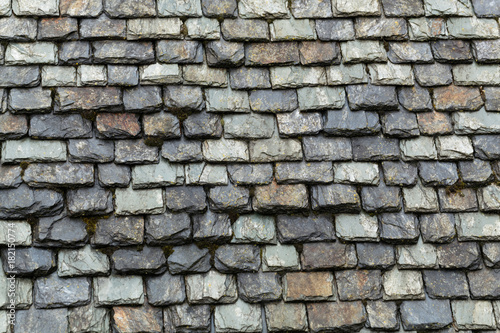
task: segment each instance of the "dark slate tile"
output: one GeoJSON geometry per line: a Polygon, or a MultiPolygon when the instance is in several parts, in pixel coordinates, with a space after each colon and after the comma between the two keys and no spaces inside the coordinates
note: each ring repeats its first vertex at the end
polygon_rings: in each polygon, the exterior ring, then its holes
{"type": "Polygon", "coordinates": [[[58,115],[49,114],[45,115],[33,115],[30,122],[30,128],[29,133],[31,137],[41,139],[53,139],[57,138],[61,139],[80,138],[88,138],[92,137],[92,122],[86,119],[83,119],[81,115],[76,114],[66,115],[58,115]]]}
{"type": "Polygon", "coordinates": [[[14,267],[10,267],[8,263],[8,249],[3,249],[1,253],[2,257],[3,269],[6,274],[12,271],[17,271],[16,275],[21,277],[24,276],[41,276],[46,275],[56,268],[56,253],[52,250],[33,247],[20,247],[16,249],[16,257],[14,267]]]}
{"type": "Polygon", "coordinates": [[[179,187],[171,187],[166,189],[165,194],[167,202],[167,208],[175,212],[198,212],[204,210],[206,207],[206,195],[203,187],[199,186],[181,186],[179,187]]]}
{"type": "Polygon", "coordinates": [[[406,138],[418,136],[420,133],[415,113],[409,112],[402,108],[396,112],[386,112],[381,115],[382,129],[384,134],[391,137],[406,138]]]}
{"type": "Polygon", "coordinates": [[[500,15],[500,9],[496,2],[495,1],[483,0],[472,0],[474,11],[477,17],[499,17],[500,15]]]}
{"type": "MultiPolygon", "coordinates": [[[[103,218],[96,221],[94,234],[91,239],[91,244],[97,246],[118,246],[137,245],[143,243],[144,233],[144,218],[139,216],[117,217],[113,215],[109,218],[103,218]]],[[[94,220],[86,220],[90,223],[94,223],[94,220]]]]}
{"type": "Polygon", "coordinates": [[[368,110],[383,111],[398,110],[398,101],[395,87],[391,86],[360,85],[352,85],[347,87],[347,93],[349,101],[349,105],[352,110],[368,110]]]}
{"type": "Polygon", "coordinates": [[[377,186],[366,186],[361,189],[361,194],[362,206],[364,211],[372,213],[385,212],[395,212],[401,210],[401,197],[400,188],[395,186],[387,186],[382,182],[377,186]]]}
{"type": "Polygon", "coordinates": [[[351,111],[348,105],[346,103],[341,111],[329,111],[325,113],[325,118],[323,128],[325,135],[345,136],[354,136],[373,135],[380,132],[381,127],[378,114],[375,112],[355,111],[351,111]]]}
{"type": "Polygon", "coordinates": [[[492,269],[484,268],[477,271],[467,273],[471,294],[471,299],[498,299],[500,296],[500,269],[492,269]]]}
{"type": "Polygon", "coordinates": [[[238,293],[240,298],[244,301],[249,303],[270,302],[280,300],[282,293],[281,281],[280,277],[277,273],[269,272],[259,272],[257,273],[241,273],[237,275],[238,285],[238,293]]]}
{"type": "Polygon", "coordinates": [[[218,271],[223,273],[246,272],[258,272],[261,263],[259,246],[247,244],[238,244],[236,245],[223,245],[216,249],[215,254],[215,259],[214,263],[215,267],[218,271]]]}
{"type": "Polygon", "coordinates": [[[350,19],[334,18],[336,19],[322,19],[316,20],[316,29],[317,35],[319,40],[326,41],[333,41],[354,40],[355,36],[354,26],[354,22],[350,19]]]}
{"type": "Polygon", "coordinates": [[[187,64],[198,63],[203,63],[203,45],[200,41],[182,40],[161,40],[157,42],[156,52],[157,50],[157,57],[160,62],[169,63],[187,64]]]}
{"type": "Polygon", "coordinates": [[[211,269],[209,249],[205,248],[200,248],[194,244],[190,244],[188,245],[177,246],[172,249],[173,253],[168,258],[168,267],[171,274],[182,274],[205,273],[211,269]]]}
{"type": "Polygon", "coordinates": [[[34,306],[40,309],[45,308],[59,308],[71,306],[79,306],[88,304],[90,301],[90,295],[91,284],[90,279],[85,277],[69,278],[60,278],[57,273],[53,273],[47,277],[35,279],[34,290],[35,297],[34,306]]]}
{"type": "Polygon", "coordinates": [[[319,215],[311,214],[310,216],[290,215],[278,215],[277,219],[278,237],[281,243],[295,243],[306,242],[331,241],[335,239],[335,236],[332,217],[328,215],[319,215]]]}
{"type": "Polygon", "coordinates": [[[392,243],[416,243],[419,236],[418,223],[417,218],[412,214],[406,214],[401,212],[399,213],[385,213],[380,215],[381,231],[380,238],[385,241],[392,243]]]}
{"type": "Polygon", "coordinates": [[[203,241],[215,243],[223,243],[229,241],[231,238],[233,233],[230,219],[228,214],[218,214],[208,210],[205,214],[192,215],[193,231],[193,237],[194,241],[203,241]]]}
{"type": "Polygon", "coordinates": [[[251,109],[256,112],[270,112],[274,113],[281,112],[288,112],[293,111],[298,108],[298,100],[296,90],[272,90],[257,90],[249,92],[249,101],[251,109]]]}
{"type": "Polygon", "coordinates": [[[314,41],[309,41],[307,42],[301,42],[299,45],[299,50],[301,62],[302,65],[323,65],[340,64],[340,49],[337,43],[314,41]]]}
{"type": "Polygon", "coordinates": [[[467,269],[472,270],[480,268],[482,264],[480,251],[478,245],[473,242],[460,242],[454,241],[454,242],[437,246],[438,263],[441,268],[448,269],[467,269]]]}
{"type": "Polygon", "coordinates": [[[185,120],[182,123],[184,135],[188,138],[195,138],[199,139],[204,138],[220,138],[222,135],[222,127],[221,116],[217,114],[204,112],[200,112],[191,115],[185,120]]]}
{"type": "Polygon", "coordinates": [[[416,84],[414,87],[401,87],[398,91],[398,95],[399,101],[403,107],[409,111],[419,112],[422,111],[431,111],[433,108],[430,94],[428,89],[422,87],[416,84]]]}
{"type": "Polygon", "coordinates": [[[209,66],[218,67],[238,67],[243,64],[245,59],[244,44],[235,42],[228,42],[221,38],[220,40],[208,42],[205,49],[206,51],[206,61],[209,66]]]}
{"type": "Polygon", "coordinates": [[[448,85],[453,82],[452,71],[451,65],[443,63],[436,62],[432,64],[418,64],[414,65],[414,72],[416,80],[421,86],[429,87],[436,86],[448,85]]]}
{"type": "Polygon", "coordinates": [[[383,171],[385,184],[391,186],[410,186],[415,185],[418,177],[417,171],[417,167],[415,164],[398,161],[382,161],[382,167],[383,171]]]}
{"type": "Polygon", "coordinates": [[[409,301],[404,301],[400,307],[402,324],[405,330],[422,330],[439,329],[444,328],[452,323],[453,321],[451,310],[450,301],[448,300],[435,300],[427,297],[425,300],[409,301]]]}
{"type": "Polygon", "coordinates": [[[345,270],[335,272],[335,276],[339,294],[339,299],[342,301],[367,300],[374,300],[382,298],[382,285],[381,270],[345,270]]]}
{"type": "Polygon", "coordinates": [[[419,162],[418,165],[420,178],[421,178],[425,186],[448,186],[452,185],[458,181],[458,176],[456,164],[451,162],[437,162],[431,161],[429,162],[419,162]]]}
{"type": "Polygon", "coordinates": [[[424,242],[435,243],[448,243],[452,241],[456,234],[455,227],[455,223],[454,214],[423,214],[419,216],[421,234],[424,242]]]}
{"type": "Polygon", "coordinates": [[[59,49],[59,60],[64,64],[91,64],[91,50],[89,42],[79,41],[71,41],[69,42],[62,43],[59,49]]]}
{"type": "Polygon", "coordinates": [[[360,209],[360,198],[354,186],[350,185],[334,184],[322,185],[311,186],[311,204],[313,210],[337,212],[358,212],[360,209]]]}
{"type": "Polygon", "coordinates": [[[167,261],[162,249],[158,247],[150,247],[146,246],[142,250],[124,248],[116,250],[111,256],[111,261],[114,269],[117,273],[126,274],[161,274],[167,269],[166,265],[167,261]]]}
{"type": "Polygon", "coordinates": [[[446,62],[457,63],[466,62],[464,63],[472,62],[472,54],[470,44],[468,41],[458,40],[439,40],[431,42],[431,45],[435,59],[440,62],[446,62]]]}
{"type": "Polygon", "coordinates": [[[77,247],[82,246],[88,241],[88,236],[85,223],[81,220],[83,219],[68,217],[65,211],[59,215],[54,217],[48,217],[40,218],[37,225],[34,230],[34,236],[35,242],[38,246],[57,247],[77,247]]]}
{"type": "Polygon", "coordinates": [[[494,242],[490,243],[486,243],[482,245],[482,250],[484,261],[486,266],[492,268],[500,268],[500,243],[498,242],[494,242]]]}
{"type": "Polygon", "coordinates": [[[500,159],[500,145],[498,144],[500,136],[496,135],[482,135],[478,136],[473,136],[472,139],[475,152],[474,156],[481,159],[488,160],[500,159]]]}
{"type": "Polygon", "coordinates": [[[429,297],[439,299],[467,299],[469,295],[469,289],[465,272],[460,271],[436,270],[427,270],[423,272],[423,277],[429,297]]]}
{"type": "Polygon", "coordinates": [[[99,184],[104,187],[128,187],[131,179],[131,171],[129,166],[121,165],[117,165],[113,163],[108,163],[104,164],[98,164],[98,176],[99,184]]]}
{"type": "Polygon", "coordinates": [[[394,160],[399,159],[400,152],[399,145],[399,140],[385,137],[381,135],[376,136],[362,137],[351,138],[352,145],[353,159],[356,161],[371,161],[394,160]]]}
{"type": "Polygon", "coordinates": [[[148,295],[148,302],[154,306],[164,306],[176,304],[182,304],[186,298],[184,277],[181,275],[174,276],[166,272],[161,275],[148,277],[145,279],[147,295],[148,295]]]}
{"type": "Polygon", "coordinates": [[[190,241],[192,234],[190,216],[186,213],[177,213],[165,212],[164,214],[158,215],[147,215],[145,219],[145,235],[146,243],[153,245],[174,244],[180,244],[187,243],[190,241]]]}
{"type": "Polygon", "coordinates": [[[356,243],[356,247],[359,263],[358,261],[359,268],[366,268],[389,269],[395,265],[395,255],[393,246],[385,243],[356,243]]]}

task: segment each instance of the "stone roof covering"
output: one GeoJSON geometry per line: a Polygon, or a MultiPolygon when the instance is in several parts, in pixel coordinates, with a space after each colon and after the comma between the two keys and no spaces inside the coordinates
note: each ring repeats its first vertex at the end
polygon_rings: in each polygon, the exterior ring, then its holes
{"type": "Polygon", "coordinates": [[[0,241],[3,272],[0,279],[0,333],[116,333],[334,331],[413,331],[500,330],[500,2],[496,0],[8,0],[0,0],[0,241]],[[16,305],[16,325],[8,328],[8,307],[12,299],[16,305]],[[9,287],[16,285],[15,298],[8,297],[9,287]],[[15,263],[9,246],[15,244],[15,263]],[[7,278],[15,271],[15,284],[7,278]]]}

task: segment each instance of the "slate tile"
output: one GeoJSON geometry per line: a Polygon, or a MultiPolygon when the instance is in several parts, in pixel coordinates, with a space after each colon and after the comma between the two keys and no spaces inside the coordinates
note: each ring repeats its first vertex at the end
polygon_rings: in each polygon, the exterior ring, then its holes
{"type": "Polygon", "coordinates": [[[322,242],[317,243],[304,243],[301,255],[302,270],[303,269],[307,271],[323,269],[339,269],[354,268],[357,262],[356,253],[354,244],[343,244],[339,242],[330,243],[322,242]]]}
{"type": "Polygon", "coordinates": [[[426,286],[426,290],[429,296],[429,297],[437,299],[466,299],[469,295],[469,290],[466,275],[464,272],[447,270],[427,270],[422,272],[426,286]]]}

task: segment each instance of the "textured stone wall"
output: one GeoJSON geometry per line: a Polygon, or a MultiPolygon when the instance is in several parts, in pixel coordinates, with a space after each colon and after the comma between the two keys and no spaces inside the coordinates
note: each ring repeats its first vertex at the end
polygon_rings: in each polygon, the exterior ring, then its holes
{"type": "Polygon", "coordinates": [[[493,0],[0,0],[0,242],[3,272],[0,276],[0,333],[116,333],[334,331],[496,330],[500,323],[500,1],[493,0]],[[16,325],[8,327],[9,301],[16,304],[16,325]],[[16,286],[15,298],[9,297],[9,287],[16,286]],[[15,244],[15,262],[9,251],[15,244]],[[7,278],[15,271],[15,284],[7,278]]]}

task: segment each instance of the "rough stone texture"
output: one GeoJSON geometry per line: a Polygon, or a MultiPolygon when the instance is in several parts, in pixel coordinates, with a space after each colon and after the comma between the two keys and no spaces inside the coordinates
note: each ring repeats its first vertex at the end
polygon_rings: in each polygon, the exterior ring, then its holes
{"type": "Polygon", "coordinates": [[[182,303],[186,299],[185,290],[185,284],[182,276],[173,276],[167,272],[159,276],[154,276],[146,278],[146,285],[149,303],[155,306],[162,306],[182,303]]]}
{"type": "Polygon", "coordinates": [[[37,279],[34,285],[35,303],[34,303],[37,308],[54,308],[72,306],[86,305],[90,299],[90,289],[91,285],[88,278],[61,278],[56,274],[54,273],[49,276],[37,279]]]}
{"type": "Polygon", "coordinates": [[[165,265],[167,261],[161,248],[155,247],[144,247],[142,250],[138,251],[134,249],[120,249],[114,252],[111,258],[114,271],[120,274],[129,273],[158,274],[164,272],[166,268],[165,265]]]}
{"type": "Polygon", "coordinates": [[[307,303],[307,309],[310,326],[312,332],[320,332],[326,330],[357,331],[363,327],[367,319],[367,313],[362,303],[358,301],[354,302],[341,302],[335,303],[331,302],[313,303],[307,303]]]}
{"type": "Polygon", "coordinates": [[[268,216],[257,214],[253,214],[249,215],[242,215],[234,222],[233,226],[234,236],[232,240],[233,243],[276,243],[276,237],[274,219],[268,216]]]}
{"type": "Polygon", "coordinates": [[[246,303],[239,299],[236,303],[217,306],[214,315],[214,324],[217,330],[221,332],[261,332],[262,328],[261,310],[260,306],[246,303]]]}
{"type": "Polygon", "coordinates": [[[338,214],[335,219],[336,235],[343,240],[348,241],[378,241],[379,237],[379,225],[376,217],[367,215],[366,213],[362,213],[358,214],[338,214]]]}
{"type": "Polygon", "coordinates": [[[214,270],[212,270],[204,274],[200,274],[190,275],[186,277],[186,294],[188,299],[191,304],[230,303],[234,303],[237,299],[237,289],[236,280],[234,275],[221,274],[214,270]]]}
{"type": "Polygon", "coordinates": [[[194,329],[205,331],[209,330],[211,313],[209,305],[189,305],[186,303],[182,303],[184,304],[169,307],[164,310],[164,323],[165,331],[171,330],[194,329]]]}
{"type": "Polygon", "coordinates": [[[128,276],[112,275],[108,277],[99,277],[94,280],[94,298],[97,305],[105,306],[126,305],[136,305],[143,304],[144,302],[143,282],[141,277],[132,275],[128,276]]]}
{"type": "Polygon", "coordinates": [[[109,273],[110,265],[108,257],[104,254],[93,249],[89,246],[86,246],[81,249],[73,250],[60,250],[58,258],[58,276],[63,277],[98,275],[109,273]]]}
{"type": "Polygon", "coordinates": [[[287,330],[306,331],[308,327],[308,323],[305,305],[300,303],[288,303],[280,302],[278,303],[270,303],[265,305],[265,309],[266,323],[268,330],[272,332],[277,331],[287,330]]]}
{"type": "Polygon", "coordinates": [[[332,273],[328,272],[313,272],[309,273],[301,272],[296,272],[292,273],[287,273],[284,278],[284,299],[286,302],[291,301],[303,301],[326,300],[336,300],[335,286],[333,282],[334,278],[332,273]]]}
{"type": "Polygon", "coordinates": [[[392,242],[415,243],[419,235],[418,226],[418,222],[415,216],[410,214],[404,214],[401,212],[399,213],[385,213],[380,216],[381,230],[380,237],[384,240],[388,242],[392,242]]]}
{"type": "Polygon", "coordinates": [[[91,239],[91,243],[96,246],[118,246],[137,245],[143,242],[144,236],[144,218],[132,216],[128,217],[119,217],[113,216],[107,219],[101,219],[97,221],[95,233],[91,239]]]}
{"type": "Polygon", "coordinates": [[[447,244],[440,245],[437,247],[438,261],[440,267],[449,269],[451,268],[455,268],[476,269],[481,266],[479,248],[476,243],[466,242],[467,243],[453,241],[454,242],[447,244]]]}
{"type": "Polygon", "coordinates": [[[425,270],[423,274],[427,292],[431,298],[442,299],[450,298],[455,299],[460,299],[467,298],[469,294],[468,286],[466,276],[464,272],[444,270],[425,270]]]}
{"type": "Polygon", "coordinates": [[[281,297],[282,291],[279,274],[270,272],[266,273],[258,272],[260,273],[242,273],[238,274],[238,287],[239,297],[244,301],[249,303],[266,302],[279,300],[281,297]]]}
{"type": "Polygon", "coordinates": [[[353,268],[356,264],[356,257],[354,245],[346,245],[339,243],[332,243],[320,242],[318,243],[310,243],[304,244],[301,256],[301,262],[304,270],[326,269],[337,268],[353,268]]]}
{"type": "Polygon", "coordinates": [[[360,208],[360,198],[354,186],[350,185],[333,184],[331,185],[319,185],[311,187],[311,204],[313,210],[317,210],[339,212],[357,212],[360,208]]]}
{"type": "Polygon", "coordinates": [[[217,214],[210,211],[204,214],[194,215],[192,219],[193,221],[193,237],[195,241],[206,241],[218,243],[227,241],[231,239],[232,233],[232,229],[230,220],[228,215],[224,214],[217,214]]]}
{"type": "Polygon", "coordinates": [[[447,300],[434,300],[430,298],[426,298],[425,300],[417,301],[407,301],[402,303],[401,308],[401,315],[403,327],[407,330],[414,330],[437,329],[443,328],[451,324],[453,320],[451,311],[450,302],[447,300]]]}
{"type": "Polygon", "coordinates": [[[116,189],[115,195],[116,197],[115,202],[116,214],[121,215],[155,214],[164,213],[164,204],[163,193],[161,189],[143,190],[133,190],[131,186],[127,188],[122,188],[116,189]]]}
{"type": "Polygon", "coordinates": [[[345,271],[340,271],[335,273],[335,276],[339,293],[339,299],[343,301],[349,301],[365,299],[370,299],[370,300],[382,298],[381,277],[381,272],[378,270],[347,270],[345,271]]]}
{"type": "Polygon", "coordinates": [[[7,218],[12,219],[25,218],[33,214],[40,216],[51,216],[56,215],[62,211],[63,207],[63,197],[60,193],[53,190],[45,189],[32,189],[28,187],[29,186],[24,184],[15,189],[0,189],[0,194],[2,197],[2,202],[0,205],[0,218],[5,219],[7,218]]]}
{"type": "Polygon", "coordinates": [[[334,233],[333,222],[328,215],[312,215],[308,217],[296,216],[278,215],[277,220],[278,237],[281,243],[297,243],[305,240],[316,241],[330,241],[334,239],[334,233]]]}

